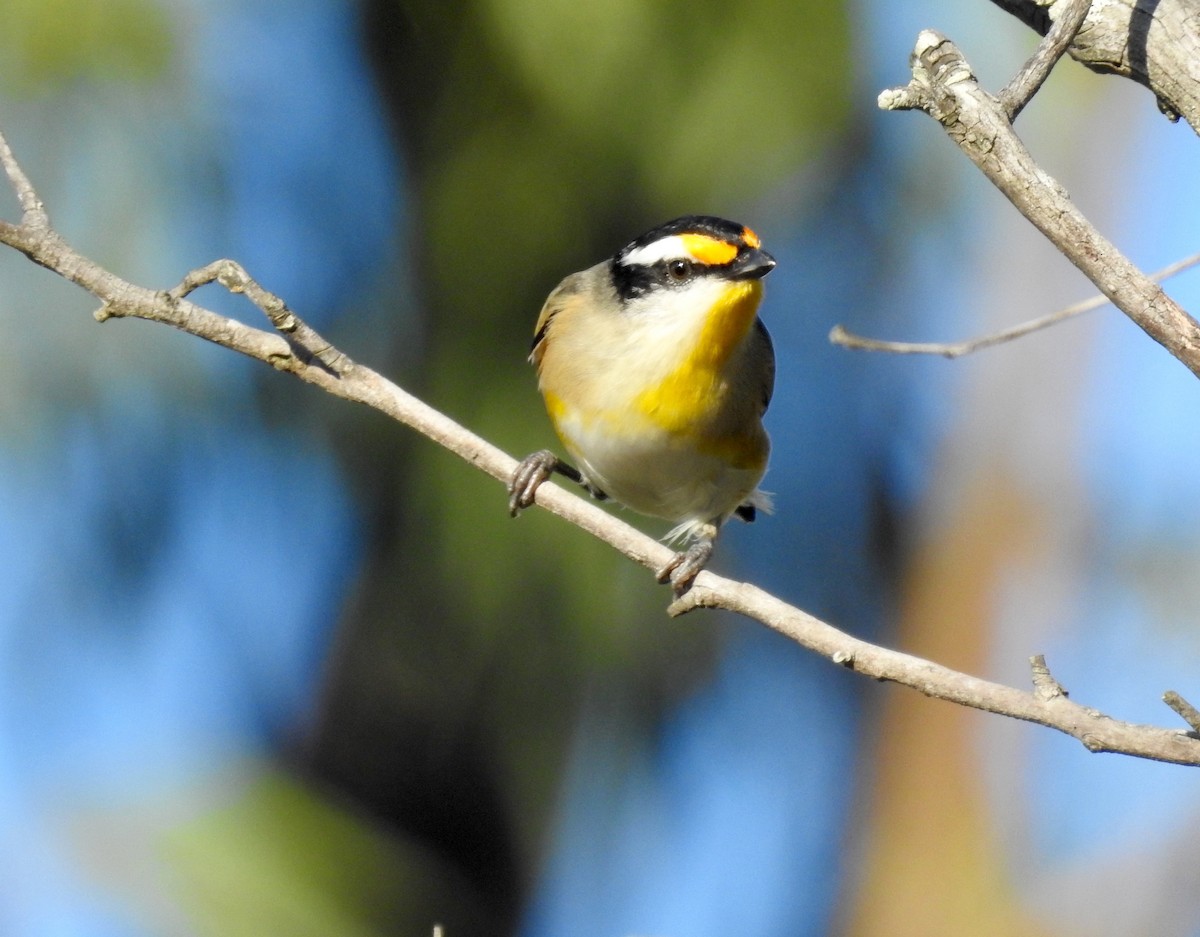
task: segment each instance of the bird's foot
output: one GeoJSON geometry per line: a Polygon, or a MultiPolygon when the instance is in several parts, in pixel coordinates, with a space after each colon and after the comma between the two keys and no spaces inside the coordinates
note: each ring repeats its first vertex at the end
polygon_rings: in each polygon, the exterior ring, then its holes
{"type": "Polygon", "coordinates": [[[707,537],[699,537],[690,544],[687,549],[678,553],[656,573],[657,582],[664,583],[669,580],[675,596],[679,597],[688,591],[697,575],[703,570],[713,555],[715,544],[715,538],[707,537]]]}
{"type": "Polygon", "coordinates": [[[607,496],[584,479],[580,471],[548,450],[539,450],[526,457],[518,464],[508,485],[510,516],[515,517],[522,510],[533,504],[537,490],[553,473],[557,473],[571,481],[582,486],[594,497],[600,500],[606,500],[607,496]]]}
{"type": "Polygon", "coordinates": [[[537,489],[560,467],[560,461],[554,453],[548,450],[539,450],[527,456],[518,464],[508,485],[509,499],[508,505],[510,516],[516,517],[520,511],[531,506],[534,502],[537,489]]]}

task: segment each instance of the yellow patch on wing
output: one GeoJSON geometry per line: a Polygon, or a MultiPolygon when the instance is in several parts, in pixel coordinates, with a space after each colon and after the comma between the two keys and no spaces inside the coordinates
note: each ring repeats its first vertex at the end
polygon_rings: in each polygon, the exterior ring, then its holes
{"type": "Polygon", "coordinates": [[[567,428],[572,412],[565,401],[559,396],[551,392],[542,391],[546,409],[556,434],[564,445],[570,455],[578,460],[579,456],[574,439],[570,437],[567,428]]]}
{"type": "Polygon", "coordinates": [[[567,410],[565,402],[558,395],[548,391],[543,391],[543,396],[546,409],[552,421],[556,426],[563,418],[567,410]]]}
{"type": "Polygon", "coordinates": [[[723,369],[753,324],[762,296],[762,283],[758,280],[732,282],[709,311],[692,350],[662,382],[640,393],[634,402],[641,413],[665,431],[686,436],[695,433],[701,448],[724,457],[738,467],[759,466],[766,455],[758,428],[748,426],[745,433],[729,437],[702,437],[702,428],[716,411],[727,404],[725,397],[729,386],[723,369]]]}
{"type": "Polygon", "coordinates": [[[737,247],[727,241],[705,235],[693,233],[680,234],[680,240],[687,251],[698,262],[711,265],[723,265],[733,260],[737,254],[737,247]]]}

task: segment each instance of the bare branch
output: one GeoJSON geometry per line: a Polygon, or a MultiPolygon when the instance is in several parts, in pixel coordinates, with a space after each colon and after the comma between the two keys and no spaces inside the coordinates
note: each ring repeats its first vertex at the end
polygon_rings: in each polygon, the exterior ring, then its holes
{"type": "Polygon", "coordinates": [[[32,184],[15,158],[6,139],[0,134],[0,166],[2,166],[21,207],[23,225],[48,224],[48,219],[43,205],[38,197],[32,184]]]}
{"type": "Polygon", "coordinates": [[[1169,707],[1183,718],[1191,728],[1193,733],[1200,734],[1200,711],[1175,691],[1167,691],[1163,696],[1163,700],[1169,707]]]}
{"type": "MultiPolygon", "coordinates": [[[[918,354],[935,355],[953,359],[999,344],[1007,342],[1109,304],[1108,297],[1096,295],[1049,314],[990,334],[954,343],[908,342],[873,339],[853,334],[839,324],[834,326],[829,333],[829,342],[853,350],[873,351],[899,354],[918,354]]],[[[1171,264],[1148,276],[1153,282],[1160,282],[1200,263],[1200,251],[1171,264]]]]}
{"type": "Polygon", "coordinates": [[[1083,23],[1091,5],[1091,0],[1069,0],[1064,11],[1058,16],[1033,55],[1000,93],[999,100],[1011,124],[1019,114],[1040,88],[1057,62],[1071,45],[1083,23]]]}
{"type": "Polygon", "coordinates": [[[1043,655],[1034,655],[1030,661],[1034,694],[1038,699],[1047,700],[1069,696],[1068,692],[1052,675],[1043,655]]]}
{"type": "Polygon", "coordinates": [[[838,630],[747,583],[737,583],[702,572],[691,590],[671,605],[670,612],[677,615],[697,607],[723,608],[754,618],[834,662],[869,677],[899,683],[936,698],[1046,726],[1078,739],[1090,752],[1118,752],[1178,764],[1200,765],[1200,743],[1186,732],[1118,721],[1076,702],[1066,696],[1024,691],[963,674],[926,660],[870,644],[838,630]]]}
{"type": "MultiPolygon", "coordinates": [[[[100,318],[131,316],[161,322],[284,370],[339,397],[372,407],[411,427],[507,485],[518,462],[367,367],[355,365],[313,333],[279,300],[260,288],[235,264],[222,260],[191,273],[173,290],[155,291],[126,282],[79,254],[48,226],[24,223],[0,228],[0,242],[11,245],[42,265],[81,286],[102,302],[100,318]],[[204,309],[186,298],[195,288],[212,281],[246,292],[287,336],[259,330],[204,309]]],[[[857,639],[747,583],[737,582],[703,571],[689,592],[670,606],[674,616],[698,607],[725,608],[759,621],[839,665],[869,676],[913,687],[925,695],[1047,726],[1075,737],[1092,752],[1115,752],[1172,763],[1200,765],[1200,742],[1184,732],[1117,721],[1059,695],[1028,692],[990,682],[857,639]]],[[[673,557],[675,552],[587,501],[549,482],[538,487],[535,502],[606,542],[649,570],[657,570],[673,557]]],[[[498,497],[497,510],[504,510],[504,500],[498,497]]]]}
{"type": "Polygon", "coordinates": [[[913,79],[905,87],[886,90],[879,95],[879,106],[885,110],[920,109],[937,119],[954,142],[1031,222],[1121,310],[1195,374],[1200,376],[1200,325],[1097,231],[1073,204],[1063,187],[1040,168],[1013,130],[998,100],[981,89],[959,49],[942,35],[926,29],[918,37],[912,60],[913,79]]]}
{"type": "MultiPolygon", "coordinates": [[[[1200,31],[1196,27],[1196,9],[1194,0],[1106,0],[1093,4],[1068,50],[1070,57],[1094,71],[1127,77],[1150,89],[1164,112],[1172,119],[1182,117],[1200,134],[1200,31]]],[[[1044,36],[1071,8],[1062,0],[992,0],[996,4],[1044,36]]]]}
{"type": "MultiPolygon", "coordinates": [[[[336,375],[345,375],[355,365],[350,359],[326,341],[313,329],[295,315],[281,298],[260,286],[236,260],[220,259],[188,273],[177,287],[166,292],[169,298],[177,302],[205,284],[217,282],[232,293],[245,295],[269,320],[276,329],[287,337],[295,350],[304,349],[336,375]]],[[[97,319],[103,321],[106,316],[97,319]]]]}

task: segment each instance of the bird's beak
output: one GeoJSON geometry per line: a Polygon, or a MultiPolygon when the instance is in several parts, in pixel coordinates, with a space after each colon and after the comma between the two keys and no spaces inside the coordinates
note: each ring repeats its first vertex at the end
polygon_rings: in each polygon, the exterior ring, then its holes
{"type": "Polygon", "coordinates": [[[756,248],[750,248],[739,254],[732,265],[731,274],[734,279],[761,279],[775,267],[776,261],[770,254],[763,250],[756,248]]]}

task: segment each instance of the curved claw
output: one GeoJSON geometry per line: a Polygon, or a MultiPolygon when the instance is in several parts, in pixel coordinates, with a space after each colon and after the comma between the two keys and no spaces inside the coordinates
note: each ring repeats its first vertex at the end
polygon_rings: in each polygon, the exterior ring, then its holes
{"type": "Polygon", "coordinates": [[[700,537],[693,541],[686,550],[678,553],[656,573],[657,582],[664,583],[670,581],[675,596],[679,597],[688,591],[697,575],[703,570],[713,555],[716,539],[708,537],[700,537]]]}
{"type": "Polygon", "coordinates": [[[516,517],[520,511],[531,506],[534,502],[538,487],[550,477],[553,472],[559,469],[560,462],[557,456],[549,450],[539,450],[526,457],[518,464],[508,485],[509,499],[508,505],[510,516],[516,517]]]}

